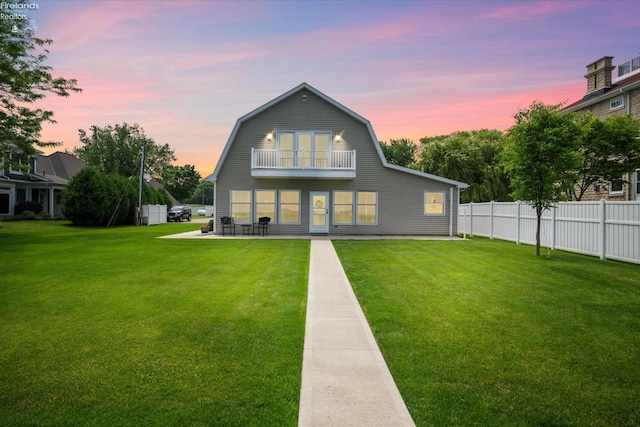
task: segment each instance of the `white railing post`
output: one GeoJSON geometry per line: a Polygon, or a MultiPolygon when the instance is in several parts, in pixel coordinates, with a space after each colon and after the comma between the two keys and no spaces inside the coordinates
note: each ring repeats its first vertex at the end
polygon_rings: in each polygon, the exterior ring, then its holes
{"type": "Polygon", "coordinates": [[[473,221],[474,217],[473,212],[473,202],[471,202],[469,203],[470,209],[470,228],[469,233],[470,237],[473,237],[473,221]]]}

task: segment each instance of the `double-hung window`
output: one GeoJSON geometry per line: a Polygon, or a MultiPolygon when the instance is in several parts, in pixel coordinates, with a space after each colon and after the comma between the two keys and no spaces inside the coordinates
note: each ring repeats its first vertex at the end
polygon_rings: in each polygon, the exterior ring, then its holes
{"type": "Polygon", "coordinates": [[[354,193],[353,191],[335,191],[334,193],[333,218],[334,224],[340,225],[341,224],[353,224],[354,193]]]}
{"type": "Polygon", "coordinates": [[[377,224],[377,193],[368,191],[358,191],[357,194],[357,217],[356,215],[357,224],[362,225],[373,225],[377,224]]]}
{"type": "Polygon", "coordinates": [[[231,215],[234,221],[238,223],[251,223],[251,196],[252,192],[249,190],[231,190],[231,215]]]}
{"type": "Polygon", "coordinates": [[[337,225],[343,225],[354,224],[354,218],[357,225],[377,225],[377,192],[369,191],[334,191],[333,204],[333,223],[337,225]]]}
{"type": "Polygon", "coordinates": [[[445,192],[424,192],[424,215],[445,215],[445,192]]]}
{"type": "Polygon", "coordinates": [[[269,217],[272,222],[276,222],[276,190],[255,190],[255,209],[254,222],[258,222],[259,218],[264,217],[269,217]]]}
{"type": "Polygon", "coordinates": [[[300,190],[279,190],[279,224],[300,224],[301,196],[300,190]]]}

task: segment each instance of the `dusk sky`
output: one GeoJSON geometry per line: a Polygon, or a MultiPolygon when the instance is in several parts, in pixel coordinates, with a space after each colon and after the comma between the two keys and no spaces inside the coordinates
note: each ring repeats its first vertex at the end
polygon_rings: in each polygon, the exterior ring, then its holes
{"type": "Polygon", "coordinates": [[[574,102],[586,93],[585,66],[603,56],[614,56],[614,66],[640,55],[640,1],[269,1],[35,0],[40,8],[28,13],[35,21],[38,37],[53,39],[48,60],[54,75],[77,79],[83,92],[64,99],[49,95],[39,106],[53,109],[58,124],[45,124],[41,140],[64,142],[58,150],[79,147],[78,129],[124,123],[142,125],[147,136],[176,150],[176,165],[193,164],[204,178],[212,172],[238,118],[305,81],[370,121],[379,140],[409,138],[418,144],[421,137],[485,128],[507,130],[513,123],[512,115],[535,100],[547,103],[574,102]]]}

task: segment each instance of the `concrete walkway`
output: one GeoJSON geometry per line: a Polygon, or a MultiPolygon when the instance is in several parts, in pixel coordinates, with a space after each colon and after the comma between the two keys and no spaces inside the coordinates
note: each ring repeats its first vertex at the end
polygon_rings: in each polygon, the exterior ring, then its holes
{"type": "Polygon", "coordinates": [[[311,250],[308,289],[308,299],[303,359],[302,380],[299,416],[299,426],[347,426],[351,427],[366,426],[415,426],[389,371],[330,240],[311,240],[311,250]]]}

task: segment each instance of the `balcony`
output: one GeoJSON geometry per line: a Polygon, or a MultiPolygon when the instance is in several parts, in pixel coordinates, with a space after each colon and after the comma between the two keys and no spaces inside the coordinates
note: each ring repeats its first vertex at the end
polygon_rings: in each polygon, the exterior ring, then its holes
{"type": "Polygon", "coordinates": [[[300,150],[257,149],[252,147],[251,160],[251,176],[257,178],[309,178],[332,179],[354,179],[356,175],[356,155],[355,150],[338,151],[334,150],[326,151],[300,150]]]}

